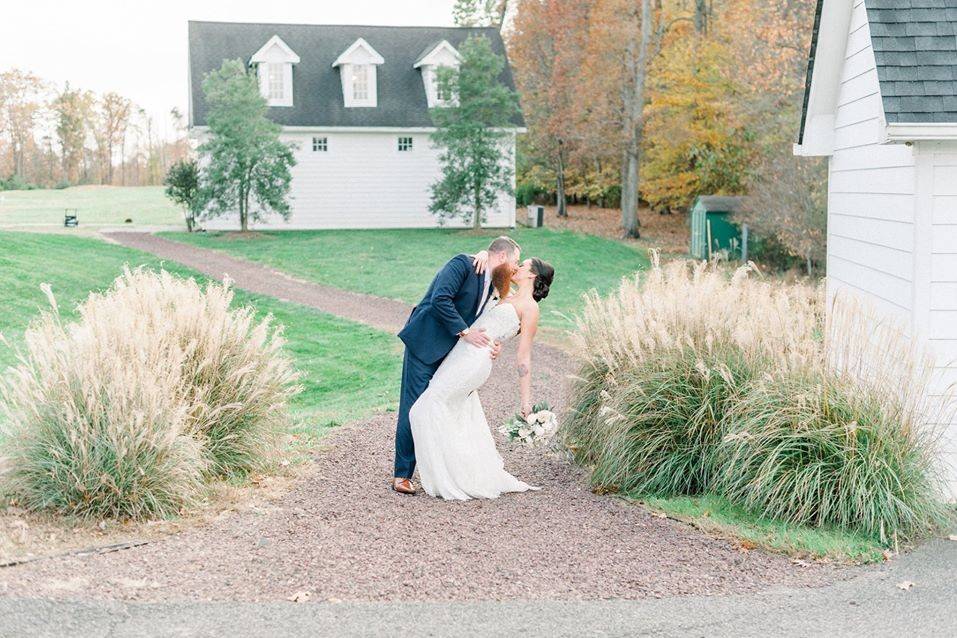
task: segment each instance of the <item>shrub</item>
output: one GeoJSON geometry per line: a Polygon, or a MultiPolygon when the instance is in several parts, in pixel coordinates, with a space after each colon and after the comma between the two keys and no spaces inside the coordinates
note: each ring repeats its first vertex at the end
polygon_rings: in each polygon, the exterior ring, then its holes
{"type": "Polygon", "coordinates": [[[53,312],[44,313],[25,333],[26,346],[19,365],[8,370],[0,386],[4,428],[2,442],[9,469],[3,487],[25,508],[91,517],[146,518],[172,515],[194,504],[200,496],[204,463],[200,444],[188,431],[188,406],[183,396],[182,354],[169,335],[155,334],[148,318],[131,313],[113,313],[104,307],[88,307],[82,322],[65,326],[54,308],[53,312]]]}
{"type": "Polygon", "coordinates": [[[929,423],[949,421],[942,404],[927,391],[931,364],[924,360],[894,326],[873,321],[866,309],[841,301],[835,304],[832,321],[825,327],[827,360],[823,357],[798,368],[779,370],[751,386],[727,415],[730,432],[718,447],[718,462],[721,466],[720,489],[728,498],[762,514],[793,523],[834,526],[860,532],[884,542],[918,536],[944,523],[946,516],[941,499],[943,483],[937,458],[937,434],[929,423]]]}
{"type": "Polygon", "coordinates": [[[108,292],[92,295],[78,307],[79,321],[64,325],[50,294],[53,310],[42,315],[26,332],[26,350],[0,383],[0,402],[6,414],[3,447],[11,468],[6,487],[26,507],[94,517],[145,518],[170,515],[196,504],[206,479],[240,475],[268,463],[280,440],[288,399],[295,390],[292,366],[282,351],[281,333],[267,319],[257,323],[250,308],[229,309],[233,294],[228,285],[208,284],[204,290],[192,280],[140,269],[123,273],[108,292]]]}
{"type": "Polygon", "coordinates": [[[717,356],[706,362],[689,350],[681,351],[623,372],[611,383],[599,422],[602,444],[592,477],[593,484],[604,490],[617,490],[657,495],[700,494],[711,487],[713,474],[712,461],[715,448],[725,434],[726,423],[724,416],[734,399],[750,378],[750,369],[731,355],[717,356]]]}
{"type": "Polygon", "coordinates": [[[577,331],[577,349],[583,363],[573,409],[566,420],[565,437],[582,461],[593,466],[592,482],[599,488],[658,494],[697,494],[711,485],[711,456],[725,429],[724,415],[740,391],[776,357],[804,357],[814,326],[815,291],[809,288],[777,286],[747,278],[750,268],[742,268],[731,278],[712,266],[675,262],[663,269],[656,264],[643,282],[636,278],[623,281],[618,293],[604,300],[595,295],[588,298],[577,331]],[[795,307],[805,307],[805,319],[783,329],[782,323],[795,314],[795,307]]]}
{"type": "Polygon", "coordinates": [[[602,491],[614,490],[660,496],[714,492],[760,513],[790,522],[840,526],[887,542],[894,537],[910,538],[943,521],[934,439],[925,422],[936,422],[922,382],[930,368],[892,327],[875,325],[864,308],[836,303],[825,326],[821,289],[754,279],[748,266],[729,276],[717,266],[676,262],[661,268],[656,262],[645,277],[624,280],[617,293],[605,298],[588,296],[574,338],[582,367],[562,435],[578,461],[591,469],[593,486],[602,491]]]}
{"type": "Polygon", "coordinates": [[[168,273],[137,270],[124,273],[106,295],[92,295],[85,305],[103,304],[119,312],[130,312],[152,317],[154,330],[165,332],[183,351],[184,395],[189,406],[187,427],[203,440],[208,472],[221,477],[242,475],[265,466],[271,459],[287,419],[286,403],[296,391],[294,367],[282,350],[284,342],[280,328],[273,326],[269,317],[257,323],[252,308],[230,309],[234,294],[229,285],[208,284],[204,290],[192,279],[179,278],[168,273]]]}
{"type": "Polygon", "coordinates": [[[533,204],[542,198],[547,194],[547,190],[533,183],[525,182],[517,185],[515,190],[516,206],[527,206],[533,204]]]}

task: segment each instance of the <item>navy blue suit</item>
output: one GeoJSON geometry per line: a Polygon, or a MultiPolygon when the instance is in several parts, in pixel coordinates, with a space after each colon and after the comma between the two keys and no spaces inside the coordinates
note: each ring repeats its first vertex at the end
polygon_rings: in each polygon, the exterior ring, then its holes
{"type": "Polygon", "coordinates": [[[424,297],[413,310],[405,326],[398,335],[406,346],[403,367],[395,446],[395,477],[411,478],[415,468],[414,444],[409,421],[409,410],[426,388],[441,363],[459,339],[458,334],[474,322],[480,305],[491,292],[491,285],[484,287],[484,275],[475,274],[470,255],[460,254],[453,258],[437,273],[424,297]]]}

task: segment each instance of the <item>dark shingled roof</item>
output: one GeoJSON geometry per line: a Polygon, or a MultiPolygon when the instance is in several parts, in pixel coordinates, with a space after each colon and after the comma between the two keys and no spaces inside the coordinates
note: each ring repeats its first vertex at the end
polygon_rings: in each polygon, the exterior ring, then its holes
{"type": "MultiPolygon", "coordinates": [[[[866,8],[886,119],[888,123],[957,123],[957,0],[864,0],[866,8]]],[[[802,143],[810,89],[811,71],[816,50],[823,0],[819,0],[814,25],[799,143],[802,143]]]]}
{"type": "MultiPolygon", "coordinates": [[[[206,73],[219,68],[224,60],[240,58],[246,63],[273,35],[278,35],[302,60],[293,67],[293,107],[270,107],[269,114],[272,119],[285,126],[391,127],[432,127],[420,70],[412,67],[427,48],[444,40],[457,48],[472,34],[488,36],[494,50],[501,55],[507,54],[501,36],[496,28],[413,27],[332,25],[257,24],[189,21],[189,63],[191,102],[191,126],[206,125],[206,107],[202,91],[202,81],[206,73]],[[331,67],[337,57],[361,36],[385,59],[377,72],[377,108],[344,108],[339,69],[331,67]]],[[[511,88],[515,87],[510,67],[506,65],[499,80],[511,88]]],[[[519,114],[513,121],[516,126],[524,126],[524,119],[519,114]]]]}
{"type": "Polygon", "coordinates": [[[957,122],[957,0],[865,0],[886,119],[888,123],[910,123],[957,122]]]}

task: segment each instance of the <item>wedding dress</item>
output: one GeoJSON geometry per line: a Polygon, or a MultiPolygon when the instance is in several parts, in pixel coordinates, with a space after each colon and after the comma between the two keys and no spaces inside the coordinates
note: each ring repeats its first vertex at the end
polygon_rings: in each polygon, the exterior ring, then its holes
{"type": "MultiPolygon", "coordinates": [[[[410,409],[410,420],[422,488],[429,494],[447,499],[494,498],[506,492],[519,492],[538,489],[519,480],[504,470],[504,463],[497,450],[477,392],[490,376],[492,364],[488,348],[479,348],[460,340],[439,367],[426,390],[410,409]]],[[[501,303],[485,311],[471,327],[472,331],[484,328],[489,339],[504,342],[518,334],[520,323],[515,307],[509,303],[501,303]]]]}

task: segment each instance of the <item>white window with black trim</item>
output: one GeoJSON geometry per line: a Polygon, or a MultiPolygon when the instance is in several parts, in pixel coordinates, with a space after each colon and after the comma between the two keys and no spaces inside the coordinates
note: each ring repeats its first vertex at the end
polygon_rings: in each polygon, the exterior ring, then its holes
{"type": "Polygon", "coordinates": [[[399,136],[398,139],[398,151],[403,152],[409,152],[413,150],[413,137],[409,136],[399,136]]]}
{"type": "Polygon", "coordinates": [[[315,152],[326,152],[328,149],[328,137],[312,137],[312,150],[315,152]]]}

